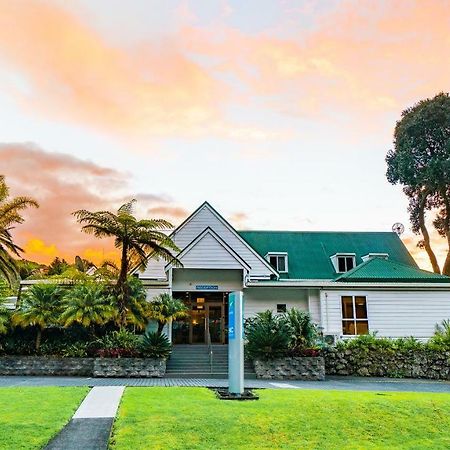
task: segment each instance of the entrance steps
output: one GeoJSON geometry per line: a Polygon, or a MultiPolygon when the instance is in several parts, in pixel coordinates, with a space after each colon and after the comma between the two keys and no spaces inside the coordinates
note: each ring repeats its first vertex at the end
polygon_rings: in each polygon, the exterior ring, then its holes
{"type": "MultiPolygon", "coordinates": [[[[170,358],[167,363],[166,377],[183,378],[191,377],[200,378],[228,378],[228,345],[213,345],[212,348],[213,353],[211,362],[207,345],[194,345],[175,345],[170,358]]],[[[256,376],[251,362],[245,360],[244,371],[244,377],[250,379],[255,379],[256,376]]]]}

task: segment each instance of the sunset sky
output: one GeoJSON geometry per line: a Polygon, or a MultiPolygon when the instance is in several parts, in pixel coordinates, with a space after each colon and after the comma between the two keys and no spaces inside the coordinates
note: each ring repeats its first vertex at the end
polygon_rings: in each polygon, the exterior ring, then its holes
{"type": "MultiPolygon", "coordinates": [[[[0,0],[0,172],[5,175],[14,195],[29,194],[41,203],[40,209],[27,212],[27,221],[14,232],[18,242],[26,249],[25,258],[48,262],[57,255],[71,260],[77,254],[96,261],[113,256],[111,243],[82,234],[70,213],[77,209],[117,208],[129,198],[138,198],[138,215],[166,218],[177,224],[206,199],[238,229],[353,230],[389,231],[394,222],[403,222],[407,230],[402,237],[422,267],[430,268],[425,255],[414,246],[418,239],[410,233],[406,200],[400,188],[385,181],[385,153],[392,148],[392,131],[401,111],[419,100],[450,89],[450,4],[448,0],[406,1],[284,0],[223,1],[83,0],[0,0]]],[[[441,261],[446,249],[443,240],[434,235],[441,261]]]]}

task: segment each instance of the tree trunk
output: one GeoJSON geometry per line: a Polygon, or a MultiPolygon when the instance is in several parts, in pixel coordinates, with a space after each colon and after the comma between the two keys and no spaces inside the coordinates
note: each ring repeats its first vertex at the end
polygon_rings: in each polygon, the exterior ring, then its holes
{"type": "Polygon", "coordinates": [[[419,216],[419,222],[420,228],[423,238],[424,243],[424,247],[428,255],[434,272],[439,274],[441,273],[439,265],[436,257],[431,247],[429,234],[425,222],[425,213],[424,213],[427,196],[428,195],[424,194],[420,202],[418,214],[419,216]]]}
{"type": "Polygon", "coordinates": [[[445,208],[445,212],[444,227],[447,240],[448,249],[442,272],[445,275],[450,276],[450,201],[445,190],[442,194],[444,200],[445,208]]]}
{"type": "Polygon", "coordinates": [[[42,336],[42,328],[38,326],[37,331],[35,347],[36,352],[38,352],[41,344],[42,336]]]}
{"type": "Polygon", "coordinates": [[[126,320],[128,300],[129,295],[127,286],[128,264],[128,246],[125,241],[122,246],[121,264],[120,271],[117,283],[118,306],[119,312],[119,326],[122,330],[126,325],[127,319],[126,320]]]}
{"type": "Polygon", "coordinates": [[[164,327],[165,325],[165,323],[158,321],[158,325],[157,332],[160,336],[161,335],[164,327]]]}

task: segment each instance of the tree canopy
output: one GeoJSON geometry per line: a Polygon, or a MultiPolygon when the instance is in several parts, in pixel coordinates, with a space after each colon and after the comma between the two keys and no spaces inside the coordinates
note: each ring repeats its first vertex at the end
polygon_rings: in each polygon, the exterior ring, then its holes
{"type": "Polygon", "coordinates": [[[403,189],[409,200],[409,210],[413,233],[422,234],[422,239],[418,245],[425,249],[435,272],[440,274],[441,270],[431,243],[426,216],[427,212],[435,212],[433,226],[442,237],[446,239],[449,250],[442,269],[443,274],[450,275],[450,98],[448,93],[440,93],[433,98],[420,101],[415,105],[403,111],[400,119],[396,125],[394,135],[394,149],[388,152],[386,157],[387,167],[387,178],[390,183],[403,185],[403,189]]]}

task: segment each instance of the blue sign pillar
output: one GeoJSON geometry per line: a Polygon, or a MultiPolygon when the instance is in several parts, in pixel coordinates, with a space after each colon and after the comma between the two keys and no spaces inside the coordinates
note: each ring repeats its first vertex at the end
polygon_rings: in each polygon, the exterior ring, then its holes
{"type": "Polygon", "coordinates": [[[229,383],[229,393],[240,395],[244,393],[244,356],[243,327],[243,293],[240,291],[229,293],[229,324],[228,328],[229,348],[229,371],[228,375],[229,383]]]}

